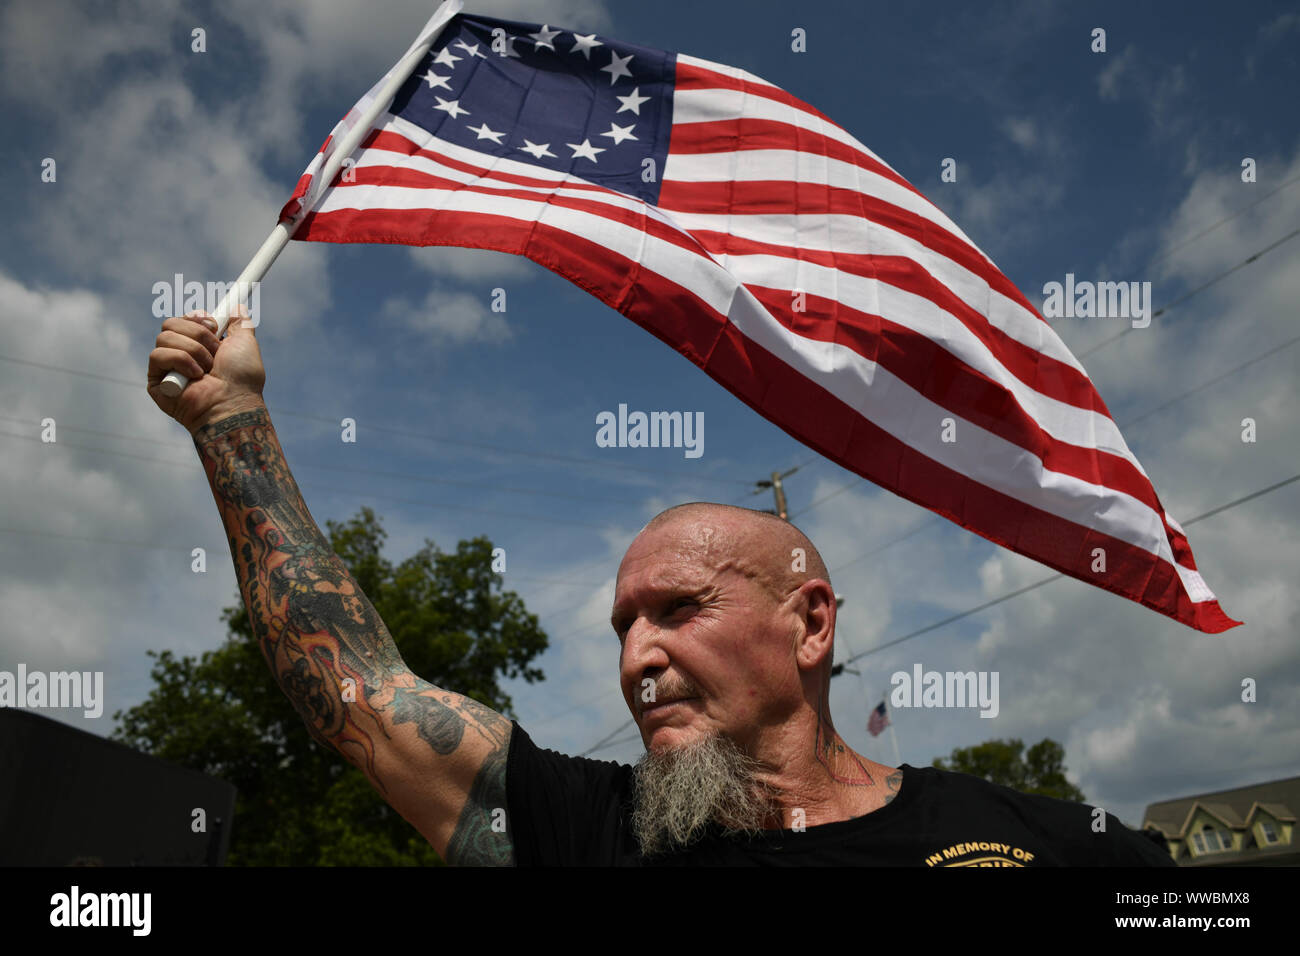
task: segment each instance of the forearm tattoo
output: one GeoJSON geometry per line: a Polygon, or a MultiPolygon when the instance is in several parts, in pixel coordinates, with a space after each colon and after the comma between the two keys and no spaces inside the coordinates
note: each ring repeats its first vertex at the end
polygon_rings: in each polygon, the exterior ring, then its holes
{"type": "Polygon", "coordinates": [[[511,723],[488,707],[417,678],[406,667],[386,626],[313,520],[290,471],[265,408],[231,416],[196,431],[193,437],[223,520],[252,629],[272,673],[316,740],[335,748],[366,774],[385,797],[390,791],[376,769],[377,747],[390,736],[384,724],[413,723],[420,738],[439,756],[455,752],[468,732],[480,735],[493,749],[473,783],[469,799],[448,849],[448,862],[511,862],[507,835],[491,830],[491,808],[504,805],[504,770],[511,723]]]}

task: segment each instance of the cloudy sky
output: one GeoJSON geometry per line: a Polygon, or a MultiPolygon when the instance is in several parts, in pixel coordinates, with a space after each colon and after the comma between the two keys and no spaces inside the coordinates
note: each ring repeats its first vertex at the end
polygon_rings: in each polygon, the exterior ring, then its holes
{"type": "MultiPolygon", "coordinates": [[[[550,635],[543,684],[510,686],[519,720],[541,745],[580,754],[629,719],[617,687],[617,642],[607,623],[616,565],[637,529],[664,506],[695,499],[771,507],[755,481],[800,465],[786,483],[793,518],[819,546],[843,597],[836,659],[862,655],[833,685],[834,722],[851,745],[878,761],[918,764],[994,737],[1061,741],[1071,777],[1092,801],[1135,823],[1149,801],[1300,774],[1300,656],[1296,649],[1299,481],[1189,526],[1201,573],[1242,627],[1211,637],[1076,580],[1059,580],[872,654],[871,650],[1051,575],[1051,570],[998,548],[835,466],[764,420],[673,351],[582,291],[528,261],[479,251],[291,243],[262,286],[260,339],[268,370],[267,403],[314,517],[345,519],[367,504],[381,515],[395,562],[430,538],[443,547],[482,534],[507,550],[506,585],[523,596],[550,635]],[[998,671],[1001,712],[989,720],[970,710],[896,710],[896,736],[869,737],[864,724],[896,670],[998,671]],[[618,408],[703,411],[705,450],[597,448],[595,414],[618,408]],[[337,421],[358,421],[358,443],[340,443],[337,421]],[[1257,702],[1241,702],[1244,679],[1257,681],[1257,702]],[[508,293],[505,313],[489,308],[496,288],[508,293]]],[[[1296,475],[1300,238],[1300,137],[1294,120],[1300,17],[1285,4],[1067,4],[660,2],[482,0],[471,11],[607,36],[742,67],[790,91],[834,118],[942,207],[1036,304],[1046,283],[1075,277],[1151,282],[1159,317],[1110,344],[1122,320],[1054,319],[1059,334],[1084,364],[1173,516],[1186,521],[1296,475]],[[940,181],[943,158],[957,159],[957,182],[940,181]],[[1106,30],[1106,52],[1092,52],[1094,28],[1106,30]],[[806,31],[806,52],[791,50],[794,28],[806,31]],[[1244,418],[1255,420],[1257,441],[1242,442],[1244,418]]],[[[53,710],[50,715],[107,736],[113,714],[148,694],[148,648],[196,654],[223,641],[218,612],[238,595],[219,520],[188,436],[147,398],[143,374],[156,332],[153,285],[174,275],[233,280],[269,230],[302,169],[339,117],[402,53],[435,4],[228,0],[224,3],[15,1],[0,11],[0,97],[5,119],[0,196],[8,213],[0,264],[0,670],[103,670],[107,697],[102,719],[53,710]],[[207,548],[208,573],[191,573],[191,548],[207,548]],[[40,441],[42,419],[56,419],[57,442],[40,441]],[[192,51],[193,29],[205,29],[206,51],[192,51]]],[[[595,755],[630,763],[642,749],[626,732],[595,755]]]]}

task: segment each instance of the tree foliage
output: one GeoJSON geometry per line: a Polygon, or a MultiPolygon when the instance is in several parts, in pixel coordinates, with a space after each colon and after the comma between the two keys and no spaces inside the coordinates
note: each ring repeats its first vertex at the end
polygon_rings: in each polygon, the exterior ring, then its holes
{"type": "Polygon", "coordinates": [[[995,739],[967,748],[955,748],[947,761],[937,756],[932,763],[936,768],[970,774],[1025,793],[1042,795],[1077,802],[1085,802],[1084,793],[1066,779],[1064,763],[1064,748],[1052,739],[1046,738],[1024,751],[1024,743],[1018,739],[1005,740],[995,739]]]}
{"type": "MultiPolygon", "coordinates": [[[[114,738],[148,754],[230,781],[238,791],[228,864],[242,865],[421,865],[441,862],[421,835],[381,799],[364,776],[333,750],[316,743],[273,678],[252,631],[243,601],[221,613],[228,633],[222,646],[197,656],[178,657],[171,651],[151,652],[153,689],[141,704],[115,714],[114,738]]],[[[329,542],[378,611],[411,671],[432,683],[471,696],[504,715],[513,716],[512,703],[498,681],[518,677],[533,683],[545,675],[530,664],[547,646],[547,636],[516,594],[501,588],[501,576],[491,570],[493,545],[484,537],[459,542],[455,553],[442,553],[430,542],[396,566],[382,556],[386,534],[371,508],[344,522],[327,521],[329,542]]]]}

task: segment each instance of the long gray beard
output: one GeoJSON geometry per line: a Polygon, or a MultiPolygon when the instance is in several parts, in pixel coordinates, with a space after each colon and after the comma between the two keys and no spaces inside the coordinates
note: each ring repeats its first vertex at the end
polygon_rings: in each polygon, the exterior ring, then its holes
{"type": "Polygon", "coordinates": [[[643,855],[653,856],[682,849],[699,839],[713,822],[727,833],[757,833],[763,829],[763,824],[779,811],[778,792],[756,778],[757,762],[742,751],[732,739],[718,735],[712,735],[680,748],[655,754],[647,752],[634,768],[635,800],[631,824],[643,855]]]}

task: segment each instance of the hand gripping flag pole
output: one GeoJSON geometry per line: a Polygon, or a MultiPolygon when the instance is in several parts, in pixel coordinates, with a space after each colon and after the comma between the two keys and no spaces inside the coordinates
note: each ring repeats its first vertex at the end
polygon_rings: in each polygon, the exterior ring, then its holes
{"type": "MultiPolygon", "coordinates": [[[[299,191],[308,186],[298,203],[296,212],[287,222],[282,218],[226,293],[213,315],[218,327],[216,333],[219,340],[226,332],[231,315],[239,305],[246,305],[253,285],[264,277],[305,216],[373,126],[377,118],[388,108],[397,92],[435,42],[445,26],[463,8],[462,0],[444,0],[403,57],[353,108],[336,127],[317,158],[324,167],[314,171],[310,166],[299,184],[299,191]],[[310,184],[304,183],[310,174],[310,184]]],[[[163,378],[160,389],[163,394],[173,398],[179,396],[189,384],[189,379],[176,372],[170,372],[163,378]]]]}

